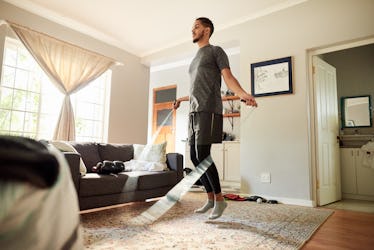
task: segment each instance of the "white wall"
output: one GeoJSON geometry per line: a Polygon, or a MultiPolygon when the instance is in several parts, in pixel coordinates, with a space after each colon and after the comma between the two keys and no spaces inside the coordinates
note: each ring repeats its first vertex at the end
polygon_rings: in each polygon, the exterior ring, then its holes
{"type": "Polygon", "coordinates": [[[115,47],[106,44],[93,38],[52,22],[46,19],[28,12],[0,0],[0,19],[12,21],[19,24],[47,34],[57,38],[99,53],[112,58],[124,63],[124,66],[114,66],[112,72],[111,97],[110,106],[108,142],[137,143],[146,143],[147,137],[147,111],[149,80],[149,67],[142,64],[140,58],[115,47]]]}
{"type": "MultiPolygon", "coordinates": [[[[220,31],[213,35],[212,44],[224,44],[233,40],[238,40],[240,44],[240,81],[246,90],[250,91],[250,64],[256,62],[288,56],[293,56],[293,74],[294,94],[256,98],[260,106],[246,119],[250,109],[242,106],[241,125],[241,181],[243,193],[262,195],[266,197],[276,197],[281,200],[288,200],[294,203],[310,204],[313,199],[312,194],[311,182],[312,176],[310,134],[309,127],[311,123],[309,119],[309,86],[307,53],[309,49],[321,47],[374,35],[374,1],[370,0],[355,1],[351,0],[311,0],[271,15],[259,18],[237,26],[220,31]],[[259,177],[262,172],[271,172],[271,184],[261,184],[259,177]]],[[[188,42],[142,59],[146,63],[156,63],[190,51],[192,47],[188,42]]]]}

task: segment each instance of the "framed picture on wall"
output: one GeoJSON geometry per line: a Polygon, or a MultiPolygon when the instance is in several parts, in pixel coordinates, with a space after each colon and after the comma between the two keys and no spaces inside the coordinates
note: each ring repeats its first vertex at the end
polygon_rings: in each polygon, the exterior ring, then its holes
{"type": "Polygon", "coordinates": [[[292,62],[291,57],[286,57],[277,59],[260,62],[251,64],[251,92],[254,97],[266,96],[284,94],[288,94],[293,93],[292,84],[292,62]]]}

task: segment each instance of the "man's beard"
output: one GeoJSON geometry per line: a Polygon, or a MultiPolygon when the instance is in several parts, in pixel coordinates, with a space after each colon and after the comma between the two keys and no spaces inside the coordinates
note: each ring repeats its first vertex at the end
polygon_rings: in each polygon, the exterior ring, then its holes
{"type": "Polygon", "coordinates": [[[202,35],[198,36],[197,38],[193,39],[193,43],[197,43],[202,37],[202,35]]]}

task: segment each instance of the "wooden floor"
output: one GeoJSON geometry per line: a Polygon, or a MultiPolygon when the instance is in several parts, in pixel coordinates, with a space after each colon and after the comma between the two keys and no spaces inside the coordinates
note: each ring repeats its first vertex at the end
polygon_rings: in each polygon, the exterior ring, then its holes
{"type": "Polygon", "coordinates": [[[305,245],[301,250],[327,249],[331,250],[336,249],[355,249],[359,250],[374,249],[374,214],[372,213],[357,212],[344,210],[334,210],[334,212],[305,245]]]}

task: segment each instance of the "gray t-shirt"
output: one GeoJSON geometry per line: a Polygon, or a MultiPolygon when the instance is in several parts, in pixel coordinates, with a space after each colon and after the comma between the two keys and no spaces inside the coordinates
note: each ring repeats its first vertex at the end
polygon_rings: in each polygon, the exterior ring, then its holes
{"type": "Polygon", "coordinates": [[[229,61],[227,56],[223,49],[218,46],[208,45],[199,49],[189,68],[189,73],[191,78],[190,95],[190,112],[209,112],[218,114],[222,114],[221,84],[221,70],[225,68],[229,68],[229,61]]]}

